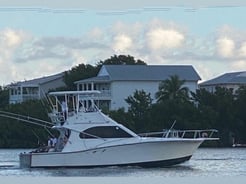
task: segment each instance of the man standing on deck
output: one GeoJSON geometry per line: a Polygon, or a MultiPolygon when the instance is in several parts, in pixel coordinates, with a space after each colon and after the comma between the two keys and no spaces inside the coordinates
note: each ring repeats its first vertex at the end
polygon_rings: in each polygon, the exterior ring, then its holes
{"type": "Polygon", "coordinates": [[[61,105],[63,115],[65,120],[67,119],[68,107],[66,102],[64,100],[61,105]]]}

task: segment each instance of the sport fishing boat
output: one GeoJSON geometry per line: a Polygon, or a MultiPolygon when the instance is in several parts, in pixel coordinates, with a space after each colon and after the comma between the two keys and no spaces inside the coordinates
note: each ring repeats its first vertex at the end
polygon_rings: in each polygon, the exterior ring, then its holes
{"type": "Polygon", "coordinates": [[[105,115],[97,106],[99,91],[61,91],[59,92],[50,92],[49,94],[52,105],[52,112],[48,114],[53,124],[52,128],[59,131],[59,136],[54,146],[47,146],[44,148],[39,148],[27,153],[21,153],[19,156],[21,167],[39,168],[64,167],[87,167],[120,166],[132,166],[153,167],[168,166],[182,163],[189,160],[195,151],[204,140],[219,140],[212,137],[216,130],[182,130],[184,131],[170,129],[165,131],[154,133],[148,133],[139,135],[105,115]]]}

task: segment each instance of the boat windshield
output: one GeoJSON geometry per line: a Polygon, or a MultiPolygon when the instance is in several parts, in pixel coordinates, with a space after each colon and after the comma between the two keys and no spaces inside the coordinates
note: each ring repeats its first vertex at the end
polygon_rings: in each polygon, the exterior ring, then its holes
{"type": "Polygon", "coordinates": [[[62,128],[64,129],[59,129],[60,133],[60,137],[59,135],[55,149],[55,151],[59,152],[62,151],[62,150],[67,143],[68,140],[71,134],[71,130],[67,129],[62,128]]]}
{"type": "Polygon", "coordinates": [[[118,126],[96,126],[98,127],[94,127],[87,129],[79,134],[79,137],[82,139],[88,139],[105,138],[128,138],[133,137],[133,136],[118,126]]]}

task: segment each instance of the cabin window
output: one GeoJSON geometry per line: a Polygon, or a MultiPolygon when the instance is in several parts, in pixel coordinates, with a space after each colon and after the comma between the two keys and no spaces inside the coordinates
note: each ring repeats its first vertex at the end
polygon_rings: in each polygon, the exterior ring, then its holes
{"type": "Polygon", "coordinates": [[[117,126],[99,126],[97,127],[93,127],[88,129],[83,132],[79,133],[81,134],[79,135],[81,139],[85,139],[102,138],[125,138],[134,137],[119,127],[117,126]]]}

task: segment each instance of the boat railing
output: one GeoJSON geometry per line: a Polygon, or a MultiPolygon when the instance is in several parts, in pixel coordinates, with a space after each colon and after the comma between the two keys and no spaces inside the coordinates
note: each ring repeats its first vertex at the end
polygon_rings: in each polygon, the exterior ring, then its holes
{"type": "Polygon", "coordinates": [[[156,137],[173,138],[179,138],[196,139],[200,138],[209,139],[218,139],[215,134],[218,132],[216,129],[197,130],[183,130],[167,129],[169,130],[165,129],[163,131],[159,132],[153,132],[137,134],[142,137],[156,137]]]}
{"type": "Polygon", "coordinates": [[[100,111],[98,107],[95,104],[93,107],[85,108],[80,108],[79,107],[78,112],[76,110],[72,109],[64,112],[58,111],[55,109],[50,113],[48,113],[48,115],[53,123],[56,124],[64,123],[65,122],[67,118],[72,117],[79,114],[80,113],[89,113],[96,112],[100,111]]]}
{"type": "Polygon", "coordinates": [[[65,122],[65,117],[63,113],[61,112],[51,112],[53,113],[48,113],[48,115],[53,123],[55,124],[59,124],[63,122],[65,122]]]}

